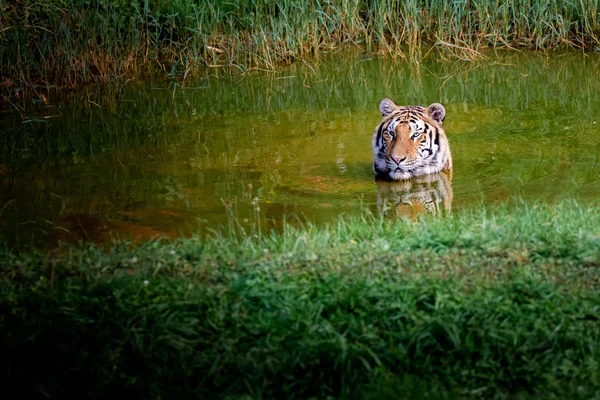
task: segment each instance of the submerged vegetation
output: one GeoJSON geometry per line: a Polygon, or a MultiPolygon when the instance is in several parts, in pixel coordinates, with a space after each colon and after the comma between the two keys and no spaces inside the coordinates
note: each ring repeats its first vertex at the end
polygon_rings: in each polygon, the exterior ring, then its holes
{"type": "Polygon", "coordinates": [[[17,104],[28,93],[43,102],[52,88],[72,88],[84,83],[124,81],[145,72],[160,70],[182,82],[201,67],[229,67],[243,72],[254,69],[275,69],[278,62],[287,62],[345,45],[356,45],[368,52],[379,52],[402,58],[423,56],[434,46],[457,57],[470,59],[480,57],[479,50],[484,47],[529,47],[542,50],[564,45],[594,51],[599,43],[600,27],[598,19],[600,0],[566,2],[559,0],[477,0],[465,1],[431,0],[424,1],[360,0],[234,0],[227,2],[219,0],[133,0],[5,0],[0,2],[0,93],[5,103],[17,104]]]}
{"type": "Polygon", "coordinates": [[[64,247],[48,255],[34,252],[16,253],[4,248],[0,253],[0,340],[6,384],[23,394],[57,398],[79,395],[101,399],[117,392],[147,398],[197,397],[258,398],[325,398],[329,396],[349,398],[460,398],[592,398],[600,389],[600,325],[598,320],[600,231],[600,209],[596,206],[584,207],[574,201],[553,205],[516,206],[516,210],[497,208],[441,218],[391,222],[373,215],[345,219],[324,227],[289,228],[281,233],[244,232],[233,228],[227,237],[146,243],[138,246],[117,245],[105,250],[95,247],[64,247]]]}

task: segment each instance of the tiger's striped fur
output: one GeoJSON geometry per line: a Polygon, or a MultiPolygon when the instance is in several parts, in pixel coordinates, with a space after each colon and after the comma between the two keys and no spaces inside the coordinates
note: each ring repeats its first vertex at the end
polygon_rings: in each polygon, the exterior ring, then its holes
{"type": "Polygon", "coordinates": [[[383,99],[379,106],[382,114],[382,121],[375,129],[372,140],[372,145],[374,156],[374,172],[377,177],[395,180],[404,180],[423,175],[435,173],[452,168],[452,159],[448,142],[442,125],[445,118],[445,109],[440,103],[433,103],[427,108],[420,106],[397,106],[391,99],[383,99]]]}

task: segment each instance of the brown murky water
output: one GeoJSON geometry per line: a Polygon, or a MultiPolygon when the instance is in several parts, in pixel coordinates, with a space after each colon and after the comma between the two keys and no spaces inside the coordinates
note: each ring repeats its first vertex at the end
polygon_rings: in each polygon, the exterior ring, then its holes
{"type": "Polygon", "coordinates": [[[236,226],[249,231],[276,229],[285,221],[308,220],[320,223],[339,216],[359,213],[366,208],[411,216],[423,212],[440,213],[504,201],[516,195],[529,202],[575,197],[589,203],[600,198],[600,57],[572,53],[545,55],[510,53],[478,62],[399,64],[385,60],[333,55],[317,62],[298,63],[274,73],[256,72],[243,76],[210,76],[187,83],[184,88],[152,83],[127,87],[118,101],[95,99],[94,105],[83,95],[76,104],[41,105],[25,115],[0,113],[0,238],[10,245],[54,246],[58,241],[166,238],[236,226]],[[379,120],[378,103],[385,96],[403,105],[442,102],[447,108],[446,130],[455,161],[452,182],[440,175],[409,183],[377,183],[372,178],[370,137],[379,120]]]}

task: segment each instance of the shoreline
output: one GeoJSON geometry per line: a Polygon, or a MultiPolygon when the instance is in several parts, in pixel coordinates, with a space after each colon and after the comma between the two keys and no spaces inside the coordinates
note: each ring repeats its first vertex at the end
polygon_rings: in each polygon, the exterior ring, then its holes
{"type": "Polygon", "coordinates": [[[482,57],[480,50],[488,48],[523,48],[546,51],[562,48],[596,51],[600,42],[599,11],[591,5],[566,3],[555,0],[530,4],[511,2],[501,7],[482,0],[450,7],[442,1],[429,3],[426,7],[410,3],[392,6],[381,0],[370,2],[297,2],[286,0],[274,5],[264,0],[224,3],[214,0],[199,3],[189,0],[173,3],[88,3],[54,0],[27,6],[20,1],[0,11],[0,63],[5,71],[0,78],[0,107],[18,107],[30,101],[44,101],[50,90],[71,90],[92,83],[113,84],[158,70],[163,74],[184,82],[202,68],[233,68],[239,71],[256,69],[277,70],[278,65],[293,63],[314,55],[348,46],[360,47],[367,53],[379,54],[396,60],[423,59],[433,50],[450,59],[475,60],[482,57]]]}

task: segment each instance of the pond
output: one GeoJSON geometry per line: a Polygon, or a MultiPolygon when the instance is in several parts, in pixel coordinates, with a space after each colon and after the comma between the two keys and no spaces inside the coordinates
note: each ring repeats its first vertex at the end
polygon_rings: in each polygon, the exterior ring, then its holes
{"type": "Polygon", "coordinates": [[[86,88],[73,102],[41,104],[27,113],[5,112],[0,116],[0,239],[13,246],[53,247],[60,241],[89,240],[100,243],[116,239],[138,240],[209,232],[216,229],[242,229],[248,233],[280,228],[282,224],[306,220],[320,223],[367,209],[411,216],[424,212],[443,213],[520,198],[528,202],[574,197],[589,203],[600,198],[600,57],[572,52],[542,54],[511,52],[476,61],[397,62],[363,55],[339,53],[282,67],[278,72],[254,71],[243,74],[214,69],[182,86],[161,82],[130,83],[103,97],[86,88]],[[372,175],[371,133],[380,121],[378,104],[386,96],[402,105],[444,103],[448,115],[444,124],[454,159],[453,180],[437,175],[414,181],[395,183],[375,182],[372,175]]]}

